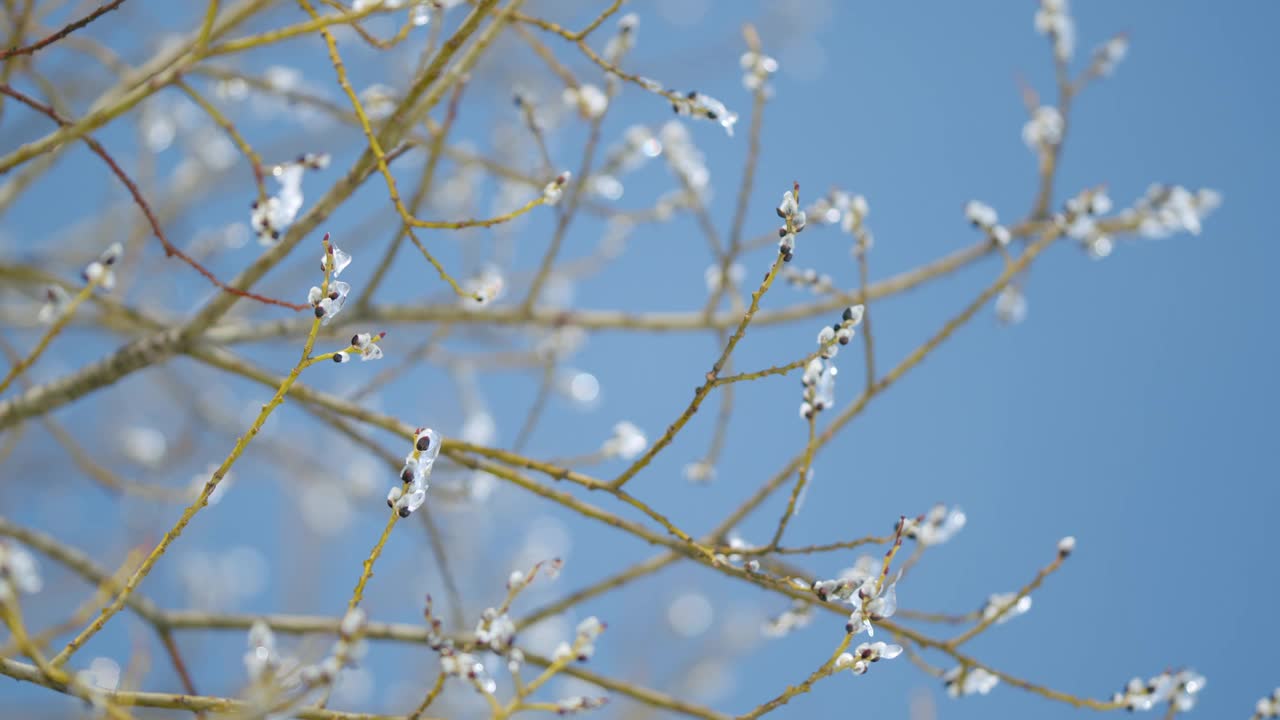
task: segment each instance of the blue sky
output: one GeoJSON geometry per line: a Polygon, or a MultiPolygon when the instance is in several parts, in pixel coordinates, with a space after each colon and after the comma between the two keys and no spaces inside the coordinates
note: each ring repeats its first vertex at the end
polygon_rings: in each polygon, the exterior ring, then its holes
{"type": "MultiPolygon", "coordinates": [[[[1226,198],[1200,235],[1122,242],[1110,258],[1094,262],[1067,243],[1051,249],[1026,278],[1027,322],[1002,328],[988,309],[872,406],[817,460],[815,481],[788,538],[797,545],[885,531],[895,518],[943,501],[963,506],[970,523],[955,540],[929,553],[898,591],[903,608],[962,612],[1026,582],[1070,533],[1079,549],[1036,595],[1032,612],[973,641],[973,654],[1017,675],[1080,695],[1107,697],[1130,677],[1191,665],[1209,678],[1195,717],[1247,717],[1255,700],[1280,683],[1272,647],[1280,631],[1271,600],[1277,590],[1271,514],[1279,499],[1273,450],[1277,388],[1270,273],[1279,260],[1271,215],[1276,153],[1275,3],[1075,2],[1080,58],[1116,31],[1129,32],[1131,51],[1114,76],[1088,88],[1076,103],[1056,200],[1098,183],[1124,208],[1154,181],[1215,188],[1226,198]]],[[[751,19],[782,66],[769,107],[747,235],[772,229],[776,200],[794,179],[814,193],[835,185],[866,195],[871,205],[872,275],[883,278],[965,246],[977,239],[961,215],[964,202],[981,198],[1009,219],[1023,216],[1035,193],[1035,159],[1021,141],[1020,79],[1051,98],[1049,44],[1032,30],[1033,3],[731,2],[639,0],[628,4],[643,22],[631,67],[675,87],[700,89],[747,115],[750,100],[738,82],[739,24],[751,19]]],[[[289,518],[290,483],[252,456],[224,502],[200,517],[174,551],[227,546],[229,537],[262,553],[271,571],[265,587],[237,607],[256,612],[337,612],[383,519],[375,500],[336,538],[307,535],[289,518]],[[314,585],[293,586],[293,569],[323,559],[333,571],[314,585]]],[[[595,334],[571,363],[597,375],[603,388],[599,407],[585,413],[556,398],[527,450],[540,458],[593,450],[618,420],[629,419],[655,436],[680,412],[717,350],[703,334],[595,334]]],[[[618,621],[600,645],[599,669],[671,687],[690,658],[722,633],[754,633],[733,624],[740,613],[781,611],[786,603],[694,567],[678,567],[581,610],[618,621]],[[714,609],[714,629],[694,640],[642,629],[685,592],[703,593],[714,609]]],[[[691,530],[706,531],[803,445],[796,383],[790,378],[743,386],[717,483],[692,487],[679,472],[709,440],[714,412],[704,412],[634,485],[636,494],[691,530]]],[[[444,533],[460,543],[468,597],[477,602],[497,593],[531,526],[568,528],[567,571],[544,599],[598,579],[653,550],[502,488],[490,510],[441,511],[444,533]]],[[[901,658],[862,678],[837,675],[777,713],[782,718],[870,714],[907,718],[910,697],[932,696],[939,718],[1074,717],[1082,713],[1002,685],[991,696],[950,701],[936,683],[901,658]]],[[[701,308],[708,253],[693,221],[637,231],[618,262],[575,288],[580,307],[667,310],[701,308]]],[[[52,457],[47,435],[13,460],[3,496],[6,517],[61,532],[81,548],[98,542],[115,554],[169,526],[168,514],[151,517],[65,478],[30,505],[14,481],[52,457]]],[[[941,282],[871,306],[881,369],[891,367],[996,277],[1000,266],[987,260],[941,282]]],[[[821,616],[805,630],[735,658],[732,689],[705,700],[727,710],[743,711],[809,674],[841,639],[843,620],[821,616]]],[[[6,242],[24,257],[41,258],[40,237],[89,248],[91,239],[55,234],[68,220],[52,210],[71,187],[102,203],[117,191],[89,156],[75,153],[3,220],[6,242]]],[[[369,597],[374,618],[413,621],[423,586],[436,582],[418,538],[396,537],[369,597]]],[[[181,415],[148,371],[59,416],[64,422],[170,422],[181,415]]],[[[455,433],[463,417],[459,397],[440,368],[427,365],[376,400],[385,411],[455,433]]],[[[387,224],[360,225],[384,208],[385,190],[373,181],[331,220],[332,230],[356,255],[353,284],[366,279],[388,238],[387,224]]],[[[709,122],[690,125],[714,178],[712,213],[726,233],[746,144],[744,118],[734,139],[709,122]]],[[[512,81],[528,73],[513,64],[482,68],[458,136],[486,147],[512,81]]],[[[504,444],[512,442],[535,389],[529,373],[485,375],[480,386],[504,444]]],[[[807,353],[820,322],[749,332],[735,359],[745,369],[807,353]]],[[[306,131],[274,117],[244,127],[291,153],[328,142],[341,169],[360,146],[351,130],[306,131]]],[[[233,178],[169,229],[180,238],[243,219],[252,188],[233,178]]],[[[856,277],[844,237],[827,230],[802,235],[797,265],[824,269],[846,286],[856,277]]],[[[246,58],[243,67],[287,62],[338,98],[319,40],[310,39],[246,58]]],[[[119,345],[115,338],[80,332],[32,372],[35,379],[57,376],[119,345]]],[[[631,123],[662,124],[671,114],[663,101],[628,88],[604,125],[609,144],[631,123]]],[[[439,284],[406,253],[381,299],[406,301],[433,296],[439,284]]],[[[398,65],[347,43],[357,86],[396,81],[398,65]]],[[[514,246],[517,267],[534,267],[545,246],[550,214],[521,226],[514,246]]],[[[628,182],[622,205],[642,208],[667,188],[667,176],[653,168],[628,182]]],[[[358,366],[318,368],[303,379],[320,387],[350,387],[372,372],[358,366]]],[[[234,663],[244,638],[235,634],[192,636],[190,647],[234,663]]],[[[173,484],[221,458],[230,439],[205,428],[206,442],[173,484]]],[[[376,692],[388,695],[408,653],[392,649],[375,658],[376,692]]],[[[143,588],[168,605],[184,602],[175,571],[164,567],[143,588]]],[[[591,253],[602,227],[584,218],[566,242],[566,259],[591,253]]],[[[576,167],[581,124],[562,130],[551,146],[562,166],[576,167]]],[[[43,128],[6,107],[3,146],[43,128]]],[[[849,402],[862,369],[858,353],[845,353],[839,400],[849,402]]],[[[763,540],[782,506],[777,498],[740,530],[763,540]]],[[[91,652],[123,652],[131,622],[116,622],[91,652]]],[[[126,25],[92,29],[115,47],[145,49],[126,25]]],[[[283,438],[306,432],[306,415],[287,407],[273,423],[283,438]]],[[[296,350],[263,346],[245,352],[274,368],[287,368],[296,350]]],[[[799,290],[777,286],[763,304],[775,309],[809,299],[799,290]]],[[[237,381],[207,386],[250,403],[262,393],[237,381]]],[[[143,25],[189,27],[191,18],[140,17],[141,1],[130,16],[143,25]]],[[[274,272],[267,288],[292,293],[302,270],[274,272]]],[[[216,261],[227,275],[250,261],[253,244],[216,261]]],[[[101,134],[128,155],[133,130],[116,124],[101,134]]],[[[230,674],[207,671],[209,691],[235,689],[238,666],[230,674]]],[[[852,562],[853,556],[832,556],[809,566],[829,576],[852,562]]],[[[751,279],[771,260],[766,251],[745,259],[751,279]]],[[[194,379],[213,378],[181,359],[169,367],[194,379]]],[[[174,683],[158,661],[149,678],[159,688],[174,683]]],[[[162,283],[133,291],[134,300],[173,290],[162,283]]],[[[480,254],[491,252],[494,234],[473,233],[480,254]]],[[[44,697],[6,683],[0,697],[44,697]]],[[[468,253],[449,246],[446,262],[467,263],[468,253]]],[[[160,177],[181,156],[161,154],[160,177]]],[[[427,330],[402,331],[414,346],[427,330]]],[[[590,65],[570,63],[587,80],[590,65]]]]}

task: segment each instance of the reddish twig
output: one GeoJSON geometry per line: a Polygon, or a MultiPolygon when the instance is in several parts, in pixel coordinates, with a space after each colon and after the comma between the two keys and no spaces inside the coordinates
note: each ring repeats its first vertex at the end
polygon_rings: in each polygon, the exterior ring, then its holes
{"type": "MultiPolygon", "coordinates": [[[[185,693],[189,695],[198,695],[191,676],[174,640],[172,632],[166,627],[159,632],[160,638],[170,658],[172,665],[182,684],[185,693]]],[[[197,712],[197,718],[203,718],[204,712],[197,712]]]]}
{"type": "Polygon", "coordinates": [[[61,29],[41,40],[30,45],[12,48],[0,52],[0,60],[4,60],[15,56],[32,54],[43,48],[60,40],[91,23],[103,15],[118,8],[125,0],[114,0],[96,9],[88,15],[67,25],[61,29]]]}
{"type": "MultiPolygon", "coordinates": [[[[179,258],[221,289],[235,295],[267,304],[289,308],[296,311],[310,309],[309,305],[289,302],[272,298],[233,287],[220,280],[209,270],[171,243],[161,228],[158,220],[136,185],[103,146],[88,135],[80,138],[102,159],[125,186],[145,216],[154,233],[164,248],[166,256],[179,258]]],[[[6,95],[44,114],[63,127],[71,123],[59,114],[55,109],[4,84],[0,84],[0,94],[6,95]]]]}

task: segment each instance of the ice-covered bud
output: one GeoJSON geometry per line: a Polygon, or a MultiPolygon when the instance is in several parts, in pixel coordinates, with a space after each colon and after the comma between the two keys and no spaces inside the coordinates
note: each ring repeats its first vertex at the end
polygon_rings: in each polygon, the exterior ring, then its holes
{"type": "Polygon", "coordinates": [[[364,610],[357,608],[353,608],[344,615],[339,626],[339,633],[342,637],[350,639],[362,634],[367,624],[367,616],[364,610]]]}
{"type": "Polygon", "coordinates": [[[776,616],[769,619],[761,626],[761,635],[774,638],[786,636],[794,630],[807,626],[812,620],[811,604],[796,599],[790,608],[776,616]]]}
{"type": "Polygon", "coordinates": [[[877,642],[859,644],[852,653],[848,652],[841,654],[837,659],[835,665],[837,669],[850,669],[853,674],[858,675],[866,673],[871,664],[882,659],[894,659],[904,651],[900,645],[877,642]]]}
{"type": "Polygon", "coordinates": [[[563,194],[564,187],[571,178],[571,173],[567,170],[562,172],[544,187],[543,192],[543,200],[545,204],[554,205],[559,202],[563,194]]]}
{"type": "Polygon", "coordinates": [[[972,200],[966,203],[964,210],[966,219],[976,227],[986,230],[994,226],[998,223],[998,216],[996,210],[990,206],[977,200],[972,200]]]}
{"type": "Polygon", "coordinates": [[[1113,695],[1112,702],[1131,711],[1137,710],[1144,711],[1153,709],[1156,705],[1167,702],[1170,706],[1170,712],[1187,711],[1194,707],[1198,694],[1203,688],[1206,682],[1203,676],[1191,670],[1182,670],[1176,673],[1164,672],[1145,681],[1137,677],[1132,678],[1122,691],[1113,695]]]}
{"type": "Polygon", "coordinates": [[[1074,536],[1066,536],[1059,541],[1057,545],[1057,550],[1060,556],[1066,557],[1074,551],[1076,544],[1076,540],[1074,536]]]}
{"type": "Polygon", "coordinates": [[[684,96],[676,99],[673,103],[673,108],[677,114],[701,117],[718,122],[724,128],[728,135],[733,136],[734,126],[738,119],[738,115],[730,110],[720,101],[710,96],[695,91],[691,91],[684,96]]]}
{"type": "Polygon", "coordinates": [[[813,358],[806,366],[802,378],[802,382],[806,387],[815,384],[825,369],[825,365],[821,358],[813,358]]]}
{"type": "Polygon", "coordinates": [[[816,294],[821,294],[833,291],[835,287],[834,281],[830,275],[817,273],[819,272],[811,267],[803,270],[794,270],[786,267],[783,272],[783,278],[792,285],[810,290],[816,294]]]}
{"type": "Polygon", "coordinates": [[[430,0],[422,0],[410,8],[409,19],[410,24],[415,27],[422,27],[428,25],[431,19],[432,6],[430,0]]]}
{"type": "Polygon", "coordinates": [[[1033,150],[1039,150],[1057,145],[1061,142],[1065,126],[1065,121],[1061,113],[1057,108],[1050,106],[1042,106],[1033,111],[1031,119],[1024,125],[1022,136],[1024,143],[1033,150]]]}
{"type": "Polygon", "coordinates": [[[859,325],[862,321],[865,311],[865,306],[861,304],[846,307],[842,314],[842,320],[845,325],[852,327],[859,325]]]}
{"type": "Polygon", "coordinates": [[[571,647],[566,643],[557,648],[556,656],[564,658],[572,657],[581,662],[588,660],[594,653],[594,642],[607,626],[594,616],[590,616],[580,622],[577,627],[574,641],[571,647]],[[568,649],[568,654],[562,654],[565,649],[568,649]]]}
{"type": "Polygon", "coordinates": [[[967,524],[967,515],[958,507],[948,507],[942,503],[934,505],[924,516],[904,521],[902,536],[913,539],[926,546],[938,545],[947,542],[959,532],[967,524]]]}
{"type": "Polygon", "coordinates": [[[63,315],[70,302],[70,295],[59,285],[51,284],[45,287],[45,300],[37,314],[37,320],[42,324],[51,324],[63,315]]]}
{"type": "Polygon", "coordinates": [[[309,169],[322,169],[327,168],[331,161],[331,157],[329,153],[306,153],[298,157],[298,163],[309,169]]]}
{"type": "Polygon", "coordinates": [[[423,454],[417,459],[420,461],[433,461],[439,454],[441,443],[439,434],[434,430],[430,428],[423,427],[415,430],[414,439],[414,447],[415,451],[423,454]]]}
{"type": "Polygon", "coordinates": [[[1088,208],[1089,213],[1095,215],[1102,215],[1111,211],[1112,207],[1112,202],[1110,198],[1104,190],[1099,189],[1094,191],[1090,196],[1088,208]]]}
{"type": "Polygon", "coordinates": [[[349,266],[352,261],[351,254],[341,249],[331,242],[327,246],[327,251],[322,255],[321,266],[322,271],[332,267],[332,276],[336,278],[349,266]]]}
{"type": "Polygon", "coordinates": [[[965,218],[976,227],[984,231],[991,240],[1001,247],[1008,245],[1011,240],[1011,233],[1007,228],[999,224],[996,210],[990,206],[976,200],[972,200],[965,204],[965,218]]]}
{"type": "Polygon", "coordinates": [[[330,286],[330,292],[326,295],[321,288],[313,286],[308,292],[307,300],[314,310],[315,317],[322,319],[322,324],[327,325],[341,311],[350,292],[350,285],[342,281],[334,281],[330,286]]]}
{"type": "Polygon", "coordinates": [[[505,652],[515,641],[516,626],[507,613],[498,614],[494,608],[487,608],[476,626],[475,635],[477,642],[488,647],[495,652],[505,652]]]}
{"type": "Polygon", "coordinates": [[[780,253],[785,261],[789,262],[792,258],[794,252],[796,236],[792,233],[783,233],[778,244],[780,253]]]}
{"type": "Polygon", "coordinates": [[[785,219],[793,216],[799,209],[794,193],[790,189],[784,193],[783,198],[776,210],[778,216],[785,219]]]}
{"type": "Polygon", "coordinates": [[[247,673],[253,682],[259,683],[270,679],[281,666],[281,659],[276,650],[275,637],[269,626],[261,620],[256,620],[251,626],[248,635],[248,650],[243,659],[247,673]]]}
{"type": "MultiPolygon", "coordinates": [[[[302,179],[306,170],[326,167],[329,161],[327,154],[303,154],[296,161],[273,166],[270,173],[280,187],[278,192],[262,201],[256,201],[251,206],[250,226],[257,233],[260,245],[267,246],[274,244],[297,216],[303,206],[302,179]]],[[[372,102],[365,102],[366,110],[372,107],[372,102]]]]}
{"type": "Polygon", "coordinates": [[[836,335],[836,330],[831,326],[823,326],[823,327],[818,334],[817,341],[819,345],[827,345],[835,341],[836,335]]]}
{"type": "Polygon", "coordinates": [[[846,625],[846,633],[857,634],[866,631],[869,636],[874,636],[873,620],[878,621],[893,616],[897,608],[896,582],[886,582],[877,574],[866,578],[848,600],[855,606],[846,625]]]}
{"type": "Polygon", "coordinates": [[[502,297],[506,287],[506,280],[501,271],[495,266],[486,266],[478,275],[467,281],[466,288],[472,302],[463,299],[465,308],[489,305],[502,297]]]}
{"type": "Polygon", "coordinates": [[[568,642],[562,641],[556,647],[552,655],[553,662],[562,662],[570,660],[574,657],[574,652],[571,646],[568,642]]]}
{"type": "Polygon", "coordinates": [[[44,585],[34,558],[26,549],[15,543],[7,541],[0,541],[0,601],[11,598],[19,593],[32,594],[39,592],[44,585]]]}
{"type": "Polygon", "coordinates": [[[1207,681],[1204,676],[1190,669],[1178,671],[1173,677],[1173,687],[1169,701],[1179,712],[1185,712],[1193,709],[1197,701],[1199,692],[1203,689],[1207,681]]]}
{"type": "Polygon", "coordinates": [[[370,342],[360,350],[361,360],[365,361],[381,359],[383,356],[383,352],[380,347],[376,342],[370,342]]]}
{"type": "Polygon", "coordinates": [[[618,20],[617,27],[617,32],[606,44],[604,51],[604,57],[612,64],[616,65],[635,45],[640,16],[634,13],[628,13],[618,20]]]}
{"type": "Polygon", "coordinates": [[[1280,688],[1276,688],[1270,695],[1259,700],[1256,704],[1255,709],[1255,713],[1258,718],[1262,720],[1269,720],[1273,718],[1280,718],[1280,688]]]}
{"type": "Polygon", "coordinates": [[[1096,74],[1102,76],[1109,76],[1120,62],[1126,57],[1128,50],[1128,38],[1126,34],[1120,33],[1095,49],[1092,60],[1092,71],[1096,74]]]}
{"type": "Polygon", "coordinates": [[[604,442],[600,451],[607,456],[615,456],[625,460],[632,460],[639,456],[647,447],[647,437],[637,426],[628,421],[623,421],[616,424],[612,436],[604,442]]]}
{"type": "Polygon", "coordinates": [[[999,682],[999,678],[986,670],[976,667],[958,666],[947,671],[942,677],[947,694],[952,697],[958,697],[976,694],[987,695],[999,682]]]}
{"type": "Polygon", "coordinates": [[[584,119],[593,120],[602,117],[608,108],[609,98],[599,87],[591,84],[585,84],[575,87],[567,87],[562,94],[562,98],[565,104],[575,108],[584,119]]]}
{"type": "Polygon", "coordinates": [[[1049,36],[1053,44],[1054,55],[1061,62],[1067,62],[1074,54],[1075,38],[1075,28],[1074,21],[1069,12],[1067,0],[1041,0],[1040,9],[1035,13],[1034,26],[1038,33],[1049,36]]]}
{"type": "Polygon", "coordinates": [[[595,640],[604,630],[606,625],[594,616],[589,616],[579,623],[576,630],[578,637],[590,641],[595,640]]]}
{"type": "Polygon", "coordinates": [[[1222,203],[1221,194],[1208,188],[1193,192],[1181,186],[1154,185],[1147,190],[1147,195],[1138,202],[1130,214],[1135,215],[1140,222],[1139,233],[1147,237],[1163,237],[1178,232],[1187,232],[1196,236],[1201,232],[1203,220],[1222,203]]]}
{"type": "Polygon", "coordinates": [[[999,322],[1005,325],[1015,325],[1024,321],[1026,317],[1028,304],[1025,295],[1016,285],[1008,285],[1001,290],[996,299],[995,304],[996,315],[999,322]]]}
{"type": "Polygon", "coordinates": [[[574,696],[557,701],[556,706],[556,714],[561,715],[572,714],[601,707],[608,703],[608,698],[604,697],[596,697],[574,696]]]}
{"type": "Polygon", "coordinates": [[[778,70],[778,63],[774,58],[764,54],[753,51],[749,51],[740,56],[740,66],[744,70],[743,85],[749,90],[763,92],[767,98],[771,94],[772,90],[768,83],[768,78],[778,70]]]}
{"type": "Polygon", "coordinates": [[[683,469],[683,474],[685,478],[691,482],[703,484],[711,482],[715,479],[716,471],[714,465],[704,460],[700,460],[686,464],[683,469]]]}
{"type": "Polygon", "coordinates": [[[86,282],[95,283],[104,290],[111,291],[115,286],[115,275],[113,267],[122,255],[123,249],[121,243],[117,242],[112,244],[94,261],[89,263],[82,272],[82,277],[86,282]]]}
{"type": "Polygon", "coordinates": [[[989,620],[996,617],[995,623],[1001,624],[1029,611],[1032,605],[1032,598],[1026,595],[1020,596],[1015,593],[1000,593],[990,595],[987,602],[982,609],[982,620],[989,620]]]}
{"type": "Polygon", "coordinates": [[[426,485],[411,484],[406,491],[395,503],[395,509],[401,518],[405,518],[420,508],[425,501],[426,491],[426,485]]]}
{"type": "Polygon", "coordinates": [[[834,407],[835,379],[838,372],[837,367],[829,366],[819,377],[814,387],[813,400],[813,407],[818,411],[834,407]]]}

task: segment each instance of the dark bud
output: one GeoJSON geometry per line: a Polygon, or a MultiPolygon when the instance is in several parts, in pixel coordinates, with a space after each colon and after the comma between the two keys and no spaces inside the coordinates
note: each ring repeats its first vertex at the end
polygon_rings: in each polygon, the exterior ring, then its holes
{"type": "Polygon", "coordinates": [[[783,254],[783,258],[784,262],[790,262],[793,258],[793,253],[788,251],[783,254]]]}
{"type": "Polygon", "coordinates": [[[279,240],[280,236],[280,231],[278,230],[273,230],[271,234],[272,239],[275,240],[279,240]]]}
{"type": "Polygon", "coordinates": [[[679,108],[677,104],[673,103],[672,104],[672,110],[674,114],[679,114],[679,108]]]}
{"type": "Polygon", "coordinates": [[[398,509],[398,515],[402,518],[406,518],[412,513],[407,506],[398,509]]]}
{"type": "Polygon", "coordinates": [[[412,482],[413,478],[413,472],[410,468],[406,466],[401,472],[400,477],[403,483],[408,483],[412,482]]]}
{"type": "Polygon", "coordinates": [[[316,318],[323,318],[325,314],[325,310],[321,307],[317,305],[314,309],[314,313],[316,318]]]}
{"type": "Polygon", "coordinates": [[[339,353],[334,355],[333,359],[335,363],[340,364],[344,362],[343,355],[339,353]]]}
{"type": "Polygon", "coordinates": [[[788,233],[788,229],[784,226],[778,228],[778,234],[780,238],[785,237],[788,233]]]}
{"type": "Polygon", "coordinates": [[[706,115],[707,118],[712,120],[716,120],[718,116],[717,115],[714,111],[708,111],[707,110],[706,115]]]}
{"type": "Polygon", "coordinates": [[[339,296],[338,292],[334,291],[333,291],[328,295],[329,299],[334,300],[338,300],[339,296]]]}
{"type": "Polygon", "coordinates": [[[775,207],[775,211],[778,216],[785,219],[786,215],[782,210],[780,206],[776,208],[775,207]]]}
{"type": "Polygon", "coordinates": [[[847,322],[853,320],[853,314],[851,308],[846,307],[842,314],[842,320],[847,322]]]}
{"type": "Polygon", "coordinates": [[[358,333],[357,335],[353,335],[350,344],[353,346],[357,346],[358,338],[358,333]]]}
{"type": "Polygon", "coordinates": [[[430,448],[431,440],[428,435],[422,435],[417,441],[415,446],[418,451],[423,452],[427,451],[430,448]]]}
{"type": "Polygon", "coordinates": [[[697,94],[697,92],[692,90],[687,93],[686,97],[690,100],[692,100],[696,98],[697,94]]]}
{"type": "Polygon", "coordinates": [[[841,345],[848,345],[850,341],[850,337],[841,335],[837,341],[841,345]]]}

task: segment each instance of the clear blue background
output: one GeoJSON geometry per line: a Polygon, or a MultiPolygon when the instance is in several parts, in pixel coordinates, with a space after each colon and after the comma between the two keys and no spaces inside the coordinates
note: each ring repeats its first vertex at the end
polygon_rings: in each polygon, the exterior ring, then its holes
{"type": "MultiPolygon", "coordinates": [[[[1119,30],[1130,33],[1131,52],[1113,77],[1090,87],[1076,104],[1056,198],[1102,182],[1123,208],[1155,181],[1216,188],[1226,199],[1201,236],[1122,242],[1112,257],[1096,263],[1065,243],[1038,261],[1025,286],[1031,309],[1025,324],[1005,329],[986,311],[871,407],[823,454],[789,543],[822,542],[886,530],[898,515],[920,513],[939,500],[963,506],[970,524],[954,541],[930,553],[898,591],[904,608],[963,611],[1027,581],[1067,533],[1080,539],[1076,555],[1037,593],[1032,612],[973,641],[971,652],[998,668],[1076,694],[1104,698],[1132,677],[1190,665],[1209,677],[1196,717],[1247,717],[1255,700],[1277,685],[1276,535],[1274,294],[1268,289],[1279,257],[1273,236],[1278,6],[1271,2],[1076,2],[1080,67],[1091,48],[1119,30]]],[[[810,193],[836,185],[869,197],[876,278],[908,269],[973,242],[960,208],[979,197],[1009,219],[1023,216],[1035,193],[1035,161],[1018,136],[1025,117],[1017,79],[1053,97],[1048,43],[1032,30],[1033,2],[911,3],[653,1],[628,3],[641,16],[640,43],[627,66],[673,86],[707,91],[744,115],[735,139],[708,122],[690,126],[712,169],[715,216],[726,233],[743,157],[749,98],[740,85],[738,26],[753,20],[782,67],[764,123],[765,140],[747,235],[770,230],[777,197],[795,179],[810,193]]],[[[274,579],[238,610],[337,614],[384,517],[377,498],[335,539],[300,532],[290,500],[298,482],[250,454],[226,500],[200,516],[174,551],[242,544],[262,550],[274,579]],[[320,562],[326,571],[318,585],[296,585],[295,570],[320,562]]],[[[755,624],[731,620],[740,612],[778,612],[786,602],[694,567],[678,567],[581,609],[615,623],[594,664],[602,671],[678,690],[689,657],[721,635],[753,636],[755,624]],[[716,628],[695,641],[656,632],[668,601],[687,589],[704,592],[715,606],[716,628]]],[[[655,436],[678,414],[715,355],[707,336],[604,332],[571,361],[601,378],[602,403],[588,414],[555,399],[528,452],[544,458],[591,451],[625,417],[655,436]]],[[[631,487],[690,531],[706,531],[803,445],[796,382],[788,379],[743,385],[718,481],[710,487],[690,486],[679,468],[704,452],[714,404],[631,487]]],[[[495,602],[528,526],[558,518],[573,534],[565,575],[541,599],[582,586],[652,552],[638,543],[502,487],[491,509],[436,513],[460,553],[464,595],[474,603],[495,602]]],[[[130,545],[164,532],[177,511],[140,512],[86,485],[39,430],[36,442],[5,463],[2,512],[17,521],[50,529],[115,564],[130,545]],[[35,503],[30,486],[47,471],[51,479],[35,503]]],[[[988,697],[949,701],[936,683],[901,658],[860,679],[840,674],[778,712],[776,717],[908,716],[909,697],[931,694],[941,718],[1074,717],[1081,713],[1002,685],[988,697]]],[[[619,262],[576,288],[580,307],[670,310],[701,308],[708,255],[694,223],[683,217],[669,226],[639,228],[619,262]]],[[[67,192],[85,193],[94,205],[119,198],[119,190],[92,157],[78,149],[0,224],[18,258],[43,262],[53,241],[89,252],[106,243],[103,229],[59,235],[67,192]]],[[[703,698],[718,708],[742,712],[809,674],[840,640],[843,620],[821,614],[808,629],[732,658],[736,681],[726,693],[703,698]]],[[[882,372],[895,364],[999,273],[990,259],[950,279],[871,307],[882,372]]],[[[420,535],[395,536],[366,603],[376,619],[414,621],[423,588],[440,592],[420,535]]],[[[100,428],[120,418],[171,426],[182,410],[156,390],[160,371],[149,370],[56,415],[70,426],[100,428]]],[[[350,273],[358,290],[390,237],[384,190],[376,178],[326,225],[357,257],[350,273]],[[382,232],[360,224],[380,212],[382,232]]],[[[493,118],[510,122],[506,93],[540,66],[514,42],[509,62],[482,67],[457,135],[487,147],[493,118]]],[[[425,365],[378,400],[388,412],[456,434],[463,412],[446,372],[425,365]]],[[[308,132],[279,118],[243,123],[252,140],[280,148],[269,160],[303,150],[334,149],[336,168],[309,188],[334,179],[360,146],[351,128],[308,132]]],[[[194,19],[140,0],[88,31],[137,61],[163,28],[192,27],[194,19]]],[[[202,691],[232,693],[240,682],[238,633],[183,635],[202,691]]],[[[242,219],[252,191],[239,164],[203,206],[167,226],[176,239],[242,219]]],[[[504,444],[513,441],[533,394],[532,373],[483,376],[482,388],[504,444]]],[[[819,321],[750,332],[735,358],[744,369],[807,353],[819,321]]],[[[377,694],[393,712],[391,681],[432,677],[435,664],[424,651],[377,647],[372,660],[377,694]]],[[[321,43],[312,38],[244,58],[242,67],[288,62],[340,101],[321,43]]],[[[795,264],[822,268],[848,287],[856,278],[844,235],[817,229],[803,235],[795,264]]],[[[119,339],[83,330],[59,343],[31,376],[55,377],[119,345],[119,339]]],[[[631,123],[665,123],[670,111],[662,101],[628,87],[604,124],[609,144],[631,123]]],[[[357,88],[378,81],[403,86],[402,66],[342,36],[357,88]]],[[[439,298],[439,283],[407,252],[381,299],[439,298]]],[[[155,480],[178,485],[230,448],[230,436],[206,428],[186,470],[155,480]]],[[[271,293],[300,296],[312,281],[309,248],[264,284],[271,293]]],[[[169,369],[250,403],[264,392],[178,360],[169,369]]],[[[517,264],[535,266],[548,238],[549,212],[518,229],[517,264]]],[[[646,206],[670,183],[656,164],[627,184],[624,207],[646,206]]],[[[360,365],[311,370],[303,381],[329,390],[356,386],[374,370],[360,365]]],[[[46,129],[44,123],[8,106],[2,126],[5,150],[46,129]]],[[[80,656],[125,654],[133,621],[120,618],[80,656]]],[[[185,602],[172,567],[163,564],[142,589],[168,606],[185,602]]],[[[575,169],[584,126],[571,122],[552,145],[559,164],[575,169]]],[[[565,245],[565,258],[589,254],[601,225],[585,217],[565,245]]],[[[294,407],[272,421],[281,438],[303,438],[315,424],[294,407]]],[[[782,506],[777,498],[741,530],[763,541],[782,506]]],[[[153,299],[194,276],[165,266],[172,279],[133,291],[133,299],[153,299]]],[[[312,443],[298,449],[338,473],[354,452],[330,453],[312,443]]],[[[862,371],[858,352],[840,355],[845,403],[862,371]]],[[[263,347],[245,351],[278,370],[288,367],[295,350],[263,347]]],[[[118,122],[99,136],[127,156],[135,133],[118,122]]],[[[778,286],[763,303],[771,310],[810,299],[800,291],[778,286]]],[[[146,689],[177,689],[161,657],[155,658],[146,689]]],[[[3,683],[0,698],[40,703],[43,691],[3,683]]],[[[227,276],[252,259],[253,244],[214,263],[227,276]]],[[[542,2],[545,13],[577,26],[591,13],[542,2]]],[[[427,331],[392,329],[391,360],[427,331]]],[[[552,44],[585,81],[598,76],[568,48],[552,44]]],[[[837,554],[808,566],[830,576],[854,558],[837,554]]],[[[85,60],[64,52],[44,67],[66,70],[85,60]]],[[[767,252],[746,259],[751,279],[770,262],[767,252]]],[[[51,590],[77,587],[49,568],[51,590]]],[[[110,436],[85,438],[111,459],[110,436]]],[[[467,240],[488,251],[492,234],[472,233],[467,240]]],[[[286,8],[271,16],[274,25],[298,21],[286,8]]],[[[175,149],[161,155],[157,193],[175,149]]],[[[455,268],[473,256],[444,249],[455,268]]],[[[280,315],[270,309],[242,308],[261,319],[280,315]]],[[[200,298],[178,289],[179,308],[200,298]]]]}

